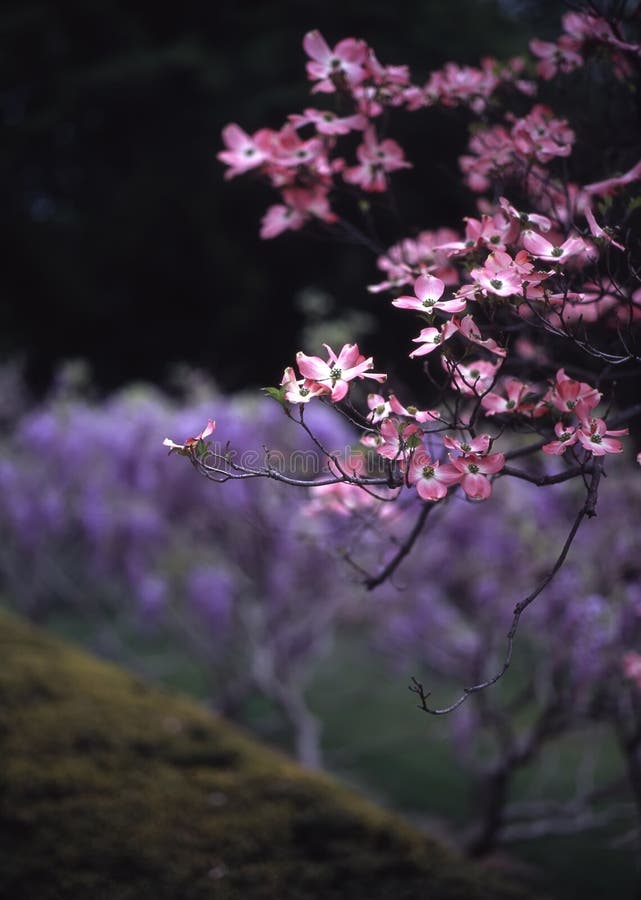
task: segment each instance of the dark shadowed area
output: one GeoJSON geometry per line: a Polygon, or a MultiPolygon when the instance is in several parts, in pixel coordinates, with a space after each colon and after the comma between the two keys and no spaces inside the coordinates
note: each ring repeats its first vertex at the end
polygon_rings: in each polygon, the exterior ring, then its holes
{"type": "MultiPolygon", "coordinates": [[[[364,287],[375,272],[374,259],[364,248],[335,243],[328,234],[313,240],[297,234],[266,242],[258,239],[259,219],[275,197],[250,179],[225,182],[216,154],[222,147],[220,131],[232,120],[251,131],[263,125],[278,128],[288,114],[311,104],[301,43],[304,32],[318,27],[332,43],[347,35],[359,35],[375,46],[382,61],[408,63],[418,78],[450,59],[476,64],[481,55],[505,56],[524,49],[530,32],[526,5],[460,0],[455,17],[448,2],[295,2],[185,2],[165,9],[147,2],[42,3],[37,0],[9,0],[0,12],[0,30],[5,48],[1,78],[3,202],[0,225],[5,260],[2,297],[2,353],[25,357],[32,385],[44,389],[59,361],[74,356],[90,360],[100,388],[118,387],[132,378],[163,379],[173,363],[185,361],[205,369],[226,389],[275,382],[297,348],[304,317],[294,297],[310,285],[328,292],[337,309],[372,307],[364,287]]],[[[417,168],[411,179],[396,179],[402,232],[460,221],[467,200],[454,164],[466,137],[459,120],[436,113],[427,120],[398,132],[417,168]]],[[[381,325],[386,337],[397,328],[397,317],[388,312],[381,325]]],[[[390,234],[397,239],[400,222],[390,222],[390,234]]],[[[371,349],[385,354],[373,335],[371,349]]]]}

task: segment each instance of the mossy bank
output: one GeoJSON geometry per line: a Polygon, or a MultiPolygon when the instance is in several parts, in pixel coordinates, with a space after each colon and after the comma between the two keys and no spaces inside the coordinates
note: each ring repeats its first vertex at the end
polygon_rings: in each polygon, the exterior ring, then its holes
{"type": "Polygon", "coordinates": [[[384,900],[525,900],[526,894],[479,869],[475,869],[391,816],[328,779],[306,772],[279,755],[261,747],[189,699],[157,689],[108,664],[99,661],[0,611],[0,896],[5,900],[201,900],[384,900]]]}

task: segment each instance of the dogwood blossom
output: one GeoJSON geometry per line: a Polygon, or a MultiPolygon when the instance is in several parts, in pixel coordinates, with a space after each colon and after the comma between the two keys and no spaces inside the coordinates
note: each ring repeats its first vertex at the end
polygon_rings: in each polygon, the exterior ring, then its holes
{"type": "Polygon", "coordinates": [[[459,473],[448,464],[441,465],[439,461],[433,461],[424,448],[420,447],[413,452],[408,468],[407,475],[407,482],[416,488],[418,494],[424,501],[437,501],[446,496],[449,487],[459,482],[459,473]]]}
{"type": "Polygon", "coordinates": [[[332,402],[337,402],[345,397],[349,389],[348,382],[356,378],[370,378],[379,382],[385,382],[387,375],[379,373],[373,373],[369,371],[373,366],[372,358],[365,358],[360,352],[356,344],[345,344],[337,356],[329,345],[323,344],[328,354],[328,360],[324,361],[318,357],[308,356],[301,351],[297,355],[296,359],[299,370],[304,377],[314,383],[323,387],[330,395],[332,402]]]}
{"type": "Polygon", "coordinates": [[[206,426],[198,435],[189,437],[181,444],[176,443],[170,438],[163,439],[163,445],[169,447],[169,453],[176,452],[182,455],[189,455],[198,451],[204,442],[214,431],[216,427],[216,420],[209,419],[206,426]]]}
{"type": "Polygon", "coordinates": [[[303,46],[310,59],[306,65],[308,77],[317,82],[312,89],[313,92],[332,93],[344,86],[353,87],[361,82],[366,76],[364,65],[367,53],[367,45],[362,41],[351,38],[341,40],[332,50],[318,30],[307,32],[303,40],[303,46]]]}
{"type": "Polygon", "coordinates": [[[405,168],[411,168],[411,164],[405,159],[403,151],[399,144],[391,138],[384,139],[379,141],[373,129],[369,129],[365,132],[363,142],[358,146],[356,152],[359,162],[357,166],[345,169],[342,176],[346,182],[360,186],[364,191],[381,192],[386,191],[388,184],[387,173],[405,168]]]}
{"type": "Polygon", "coordinates": [[[427,355],[436,349],[458,331],[457,327],[455,323],[451,321],[446,321],[441,329],[431,326],[422,329],[418,337],[412,339],[414,342],[422,345],[414,350],[409,354],[410,358],[427,355]]]}
{"type": "Polygon", "coordinates": [[[430,313],[436,309],[446,312],[457,313],[463,311],[466,307],[466,301],[458,296],[448,300],[441,300],[445,286],[443,280],[431,275],[421,275],[414,283],[415,297],[405,296],[398,297],[392,301],[392,305],[398,308],[413,310],[424,313],[430,313]]]}
{"type": "Polygon", "coordinates": [[[605,421],[599,418],[592,418],[582,423],[577,433],[578,440],[584,448],[596,456],[602,456],[608,453],[620,453],[624,450],[621,442],[615,438],[629,434],[629,428],[608,430],[605,421]]]}
{"type": "Polygon", "coordinates": [[[563,413],[573,413],[581,420],[588,418],[590,413],[600,402],[602,394],[585,382],[579,382],[567,376],[563,368],[557,371],[554,381],[543,399],[543,403],[548,403],[563,413]]]}
{"type": "Polygon", "coordinates": [[[531,393],[531,386],[515,378],[507,377],[502,384],[504,396],[494,391],[487,392],[481,399],[481,404],[487,416],[498,414],[514,414],[529,415],[533,408],[533,403],[526,400],[531,393]]]}
{"type": "Polygon", "coordinates": [[[584,254],[589,250],[589,246],[585,240],[579,236],[569,237],[561,244],[557,246],[541,235],[529,230],[525,230],[522,237],[524,247],[534,256],[539,259],[550,262],[563,263],[569,258],[578,254],[584,254]]]}
{"type": "Polygon", "coordinates": [[[541,448],[544,453],[551,455],[562,455],[568,447],[573,445],[577,442],[578,436],[578,426],[573,426],[565,425],[561,422],[557,422],[554,427],[554,432],[556,436],[556,440],[547,443],[541,448]]]}
{"type": "Polygon", "coordinates": [[[240,126],[234,123],[230,123],[223,130],[222,134],[223,140],[228,149],[218,153],[218,158],[230,167],[224,178],[229,179],[262,165],[269,158],[267,151],[270,133],[269,129],[262,129],[256,132],[253,136],[249,136],[240,126]]]}
{"type": "Polygon", "coordinates": [[[468,455],[457,457],[450,456],[452,470],[446,470],[455,479],[454,483],[459,483],[469,499],[474,500],[484,500],[490,497],[492,488],[491,483],[487,476],[498,473],[505,465],[505,456],[501,453],[485,455],[473,453],[468,455]]]}

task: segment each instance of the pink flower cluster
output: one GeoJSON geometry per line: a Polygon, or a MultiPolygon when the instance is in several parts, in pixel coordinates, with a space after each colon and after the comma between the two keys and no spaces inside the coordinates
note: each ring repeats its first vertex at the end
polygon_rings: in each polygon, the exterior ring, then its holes
{"type": "MultiPolygon", "coordinates": [[[[596,457],[622,453],[625,428],[612,428],[595,412],[603,394],[586,382],[571,378],[546,346],[546,340],[571,340],[578,349],[589,347],[587,328],[597,322],[611,326],[600,331],[605,338],[641,320],[641,285],[638,278],[620,279],[633,235],[615,230],[616,205],[641,179],[641,160],[622,173],[582,185],[560,176],[570,161],[576,139],[574,129],[548,106],[537,102],[522,116],[501,112],[499,91],[509,88],[533,96],[536,86],[523,78],[524,61],[512,60],[504,66],[485,58],[477,68],[450,63],[431,73],[423,85],[413,84],[406,66],[383,66],[364,41],[348,37],[331,47],[317,30],[303,38],[313,95],[336,96],[339,113],[311,106],[291,116],[279,132],[264,128],[250,136],[234,123],[223,131],[226,148],[218,157],[229,166],[227,177],[257,170],[280,192],[282,202],[267,210],[260,234],[268,238],[315,220],[330,224],[338,220],[329,200],[338,189],[382,194],[389,189],[392,175],[411,166],[399,144],[385,133],[391,107],[413,112],[429,106],[462,107],[479,117],[459,164],[466,183],[478,196],[475,215],[465,217],[460,232],[450,228],[426,230],[394,242],[376,261],[384,279],[368,288],[373,293],[392,291],[391,305],[418,318],[420,326],[408,356],[420,360],[441,394],[431,410],[406,406],[394,395],[370,394],[364,411],[357,410],[358,395],[349,399],[349,417],[365,430],[360,442],[384,460],[391,477],[387,488],[412,487],[424,501],[438,502],[457,484],[470,500],[489,498],[492,478],[504,470],[505,455],[492,449],[507,427],[540,435],[536,449],[560,458],[570,447],[575,463],[584,468],[596,457]],[[344,137],[355,159],[338,153],[344,137]],[[478,433],[486,426],[499,433],[478,433]]],[[[555,44],[532,40],[538,75],[545,79],[581,66],[598,49],[615,61],[618,75],[641,48],[626,40],[620,25],[583,13],[570,13],[563,17],[564,33],[555,44]]],[[[277,393],[280,401],[300,406],[315,398],[339,404],[347,399],[352,380],[386,381],[354,344],[346,344],[338,354],[326,345],[327,359],[298,353],[295,368],[287,367],[277,393]]],[[[356,487],[350,477],[340,486],[347,494],[356,487]]],[[[596,349],[594,359],[617,359],[596,349]]]]}
{"type": "Polygon", "coordinates": [[[416,238],[406,238],[388,248],[385,254],[378,258],[377,265],[387,276],[385,280],[367,288],[372,294],[411,283],[414,280],[416,273],[436,275],[447,285],[459,284],[459,273],[449,260],[448,246],[459,238],[456,232],[449,228],[441,228],[434,231],[421,231],[416,238]]]}
{"type": "Polygon", "coordinates": [[[639,45],[623,41],[615,32],[614,27],[606,19],[581,12],[569,12],[562,17],[563,33],[556,42],[546,42],[536,38],[531,40],[530,49],[539,60],[536,67],[537,74],[541,79],[550,80],[559,73],[568,73],[583,66],[586,58],[598,50],[606,49],[610,51],[614,65],[614,70],[621,78],[630,73],[631,67],[629,57],[639,57],[639,45]]]}
{"type": "Polygon", "coordinates": [[[298,352],[296,361],[301,376],[298,380],[292,367],[286,368],[281,383],[285,399],[291,403],[306,403],[315,397],[328,395],[332,402],[337,402],[345,398],[349,389],[349,382],[355,379],[369,378],[382,383],[387,379],[386,374],[370,372],[373,367],[372,358],[364,358],[356,344],[348,344],[343,346],[338,355],[328,345],[324,345],[328,355],[328,360],[298,352]]]}
{"type": "Polygon", "coordinates": [[[268,209],[261,223],[261,238],[273,238],[287,230],[298,230],[311,220],[332,224],[338,219],[330,204],[330,193],[340,180],[363,191],[380,193],[388,190],[390,173],[412,167],[399,143],[382,134],[376,121],[387,108],[404,107],[410,111],[438,103],[448,106],[462,105],[480,111],[500,85],[511,85],[524,92],[533,93],[534,85],[520,78],[523,62],[515,58],[501,68],[494,60],[484,59],[479,69],[448,64],[442,71],[433,73],[424,87],[411,84],[408,67],[403,65],[381,65],[372,48],[360,39],[345,38],[331,48],[321,33],[315,29],[304,36],[303,46],[308,58],[306,67],[309,79],[313,82],[312,93],[322,95],[339,94],[350,111],[340,115],[330,109],[311,107],[289,116],[286,124],[279,130],[263,128],[250,135],[235,123],[227,124],[222,133],[225,148],[217,156],[227,167],[227,179],[256,170],[281,194],[281,202],[268,209]],[[343,156],[337,154],[337,140],[354,132],[362,132],[362,140],[356,148],[356,162],[352,164],[343,156]]]}
{"type": "Polygon", "coordinates": [[[447,107],[463,106],[468,107],[476,114],[482,113],[493,95],[501,85],[512,85],[524,94],[531,95],[537,92],[535,83],[521,78],[524,67],[523,59],[514,58],[501,66],[495,59],[484,57],[479,68],[459,65],[453,62],[446,63],[443,69],[432,72],[424,86],[420,88],[414,88],[408,99],[408,109],[413,110],[425,106],[441,104],[447,107]]]}
{"type": "Polygon", "coordinates": [[[608,430],[605,421],[590,415],[601,399],[602,394],[583,382],[579,382],[566,375],[564,369],[560,369],[557,373],[554,381],[536,409],[535,414],[543,414],[549,409],[557,410],[564,417],[553,427],[556,439],[542,446],[543,452],[553,455],[562,455],[567,448],[578,443],[589,453],[595,456],[602,456],[608,453],[621,453],[624,447],[617,438],[628,434],[628,428],[608,430]],[[575,424],[568,424],[568,418],[572,419],[575,424]]]}
{"type": "Polygon", "coordinates": [[[575,138],[574,133],[565,120],[556,118],[549,107],[537,103],[526,116],[517,118],[508,113],[506,120],[511,127],[499,124],[477,131],[470,140],[467,154],[460,157],[459,163],[467,184],[473,191],[482,192],[487,190],[493,178],[500,172],[513,176],[524,172],[535,163],[546,164],[555,158],[570,156],[575,138]]]}
{"type": "MultiPolygon", "coordinates": [[[[375,452],[385,459],[396,464],[404,475],[407,484],[415,487],[420,498],[426,501],[438,501],[445,497],[449,488],[459,485],[470,500],[485,500],[491,495],[491,483],[488,476],[498,473],[506,463],[503,453],[490,453],[492,441],[489,434],[461,440],[446,435],[442,437],[442,444],[449,452],[449,463],[433,458],[433,453],[425,442],[426,433],[416,424],[439,420],[438,410],[421,411],[404,409],[397,401],[391,404],[378,395],[370,395],[370,402],[376,413],[377,430],[374,434],[370,431],[360,439],[364,446],[374,448],[375,452]]],[[[431,432],[432,444],[435,435],[431,432]]]]}

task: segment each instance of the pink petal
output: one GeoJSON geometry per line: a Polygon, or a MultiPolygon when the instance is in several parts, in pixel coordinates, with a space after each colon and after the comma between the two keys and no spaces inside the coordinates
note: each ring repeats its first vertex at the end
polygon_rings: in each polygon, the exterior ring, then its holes
{"type": "Polygon", "coordinates": [[[469,498],[475,500],[487,499],[491,494],[491,485],[487,478],[481,474],[473,474],[469,473],[462,478],[461,484],[464,491],[469,498]]]}
{"type": "Polygon", "coordinates": [[[414,289],[417,296],[422,302],[426,299],[437,300],[442,296],[444,289],[444,284],[442,280],[432,275],[420,275],[417,279],[414,285],[414,289]]]}
{"type": "Polygon", "coordinates": [[[309,32],[304,36],[303,43],[303,47],[308,56],[320,63],[324,63],[328,61],[331,56],[331,50],[323,37],[317,29],[309,32]]]}
{"type": "Polygon", "coordinates": [[[447,487],[444,482],[439,482],[433,479],[419,479],[416,484],[416,489],[421,499],[428,501],[435,501],[443,498],[447,493],[447,487]]]}
{"type": "Polygon", "coordinates": [[[502,469],[505,464],[505,456],[501,453],[494,454],[491,454],[478,462],[479,468],[484,474],[494,474],[502,469]]]}
{"type": "Polygon", "coordinates": [[[298,352],[296,358],[297,363],[300,373],[305,377],[314,380],[322,380],[330,378],[330,369],[326,362],[317,357],[308,356],[302,352],[298,352]]]}

